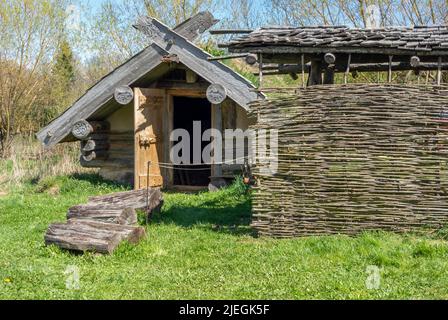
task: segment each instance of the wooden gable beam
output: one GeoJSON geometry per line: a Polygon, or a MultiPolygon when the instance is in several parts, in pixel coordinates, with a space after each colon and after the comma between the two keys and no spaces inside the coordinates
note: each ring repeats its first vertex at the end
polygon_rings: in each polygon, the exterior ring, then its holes
{"type": "MultiPolygon", "coordinates": [[[[89,89],[86,93],[61,115],[36,134],[37,138],[47,147],[52,146],[61,141],[69,135],[72,129],[73,124],[78,120],[87,119],[99,109],[112,99],[116,88],[122,85],[131,85],[152,70],[162,63],[162,59],[166,52],[156,45],[152,44],[114,70],[89,89]]],[[[217,23],[212,14],[208,12],[201,12],[182,23],[174,29],[180,34],[190,41],[194,41],[202,33],[217,23]]]]}
{"type": "Polygon", "coordinates": [[[223,85],[226,89],[229,97],[241,106],[247,110],[249,103],[257,99],[259,95],[253,91],[254,87],[248,80],[241,76],[225,65],[218,61],[209,61],[210,55],[192,43],[187,39],[154,18],[148,17],[140,17],[134,27],[145,34],[155,44],[169,53],[177,55],[182,63],[209,82],[223,85]]]}
{"type": "Polygon", "coordinates": [[[201,12],[186,20],[174,28],[175,31],[190,41],[194,41],[196,39],[214,25],[220,21],[215,19],[211,13],[207,11],[201,12]]]}

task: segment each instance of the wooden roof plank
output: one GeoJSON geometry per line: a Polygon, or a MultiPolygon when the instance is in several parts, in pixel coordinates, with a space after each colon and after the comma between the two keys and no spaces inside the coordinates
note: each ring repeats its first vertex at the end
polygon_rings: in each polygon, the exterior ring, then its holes
{"type": "Polygon", "coordinates": [[[101,80],[88,91],[68,109],[61,115],[44,128],[39,131],[36,136],[46,146],[51,146],[56,144],[66,137],[70,133],[73,123],[80,119],[86,119],[113,98],[115,88],[121,85],[130,85],[143,76],[149,71],[159,65],[163,56],[163,50],[154,45],[151,45],[127,62],[116,69],[101,80]]]}
{"type": "Polygon", "coordinates": [[[448,25],[439,26],[391,27],[373,29],[351,28],[344,26],[291,27],[267,27],[258,29],[251,33],[230,41],[227,45],[230,52],[270,52],[281,53],[286,51],[299,53],[308,50],[313,50],[317,52],[323,52],[330,49],[348,52],[355,52],[360,53],[376,51],[386,54],[400,54],[407,55],[411,52],[417,52],[424,55],[448,55],[447,47],[448,39],[448,25]]]}

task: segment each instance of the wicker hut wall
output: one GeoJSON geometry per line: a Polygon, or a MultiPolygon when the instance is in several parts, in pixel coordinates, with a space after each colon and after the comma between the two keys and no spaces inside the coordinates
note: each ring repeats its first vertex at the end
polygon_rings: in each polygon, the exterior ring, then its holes
{"type": "Polygon", "coordinates": [[[448,88],[430,86],[380,85],[317,86],[296,90],[294,94],[276,93],[272,98],[252,104],[250,108],[259,121],[251,129],[278,129],[278,168],[275,174],[265,174],[266,165],[257,164],[253,172],[259,180],[253,198],[253,226],[261,236],[288,237],[339,233],[346,234],[355,234],[365,230],[378,230],[409,231],[422,226],[436,228],[448,223],[448,88]]]}

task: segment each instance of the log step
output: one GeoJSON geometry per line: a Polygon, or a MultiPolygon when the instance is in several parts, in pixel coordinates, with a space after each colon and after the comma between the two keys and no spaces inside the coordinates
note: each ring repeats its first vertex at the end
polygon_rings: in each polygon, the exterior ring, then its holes
{"type": "Polygon", "coordinates": [[[142,227],[121,225],[113,223],[100,222],[86,219],[71,219],[66,223],[55,223],[50,225],[45,236],[45,244],[48,245],[54,244],[65,249],[80,251],[92,251],[100,253],[112,253],[121,242],[125,240],[135,244],[145,237],[145,229],[142,227]]]}
{"type": "Polygon", "coordinates": [[[66,223],[73,226],[82,226],[89,229],[102,232],[111,232],[118,233],[121,241],[126,240],[134,244],[139,242],[146,235],[145,228],[140,226],[135,226],[121,225],[115,224],[96,221],[94,220],[72,219],[66,223]]]}
{"type": "Polygon", "coordinates": [[[71,207],[67,213],[67,223],[55,223],[50,225],[45,235],[45,244],[48,245],[54,244],[65,249],[80,251],[94,251],[100,253],[112,253],[121,241],[128,241],[131,243],[138,243],[145,235],[145,228],[137,226],[131,226],[137,223],[137,218],[136,209],[147,209],[148,214],[154,210],[158,209],[163,203],[162,193],[159,188],[151,189],[147,190],[140,190],[128,191],[90,198],[88,203],[71,207]]]}
{"type": "Polygon", "coordinates": [[[147,191],[146,189],[128,191],[105,195],[101,196],[97,196],[89,198],[89,205],[106,205],[104,206],[112,205],[118,208],[129,207],[136,209],[146,209],[148,204],[148,213],[160,206],[163,201],[162,193],[160,188],[151,188],[147,191]],[[147,205],[147,196],[149,200],[147,205]]]}

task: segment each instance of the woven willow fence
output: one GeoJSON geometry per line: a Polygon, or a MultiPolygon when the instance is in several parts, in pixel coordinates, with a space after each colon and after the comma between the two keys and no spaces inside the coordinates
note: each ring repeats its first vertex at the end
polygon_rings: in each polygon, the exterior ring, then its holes
{"type": "Polygon", "coordinates": [[[398,231],[414,230],[417,226],[440,227],[448,222],[448,89],[439,87],[424,87],[397,85],[341,85],[335,86],[317,86],[299,90],[293,94],[279,94],[268,100],[255,102],[250,108],[259,119],[253,129],[278,129],[278,169],[276,175],[263,173],[264,165],[257,165],[253,173],[260,179],[253,198],[253,227],[262,235],[285,237],[339,233],[354,234],[364,230],[382,229],[398,231]]]}

